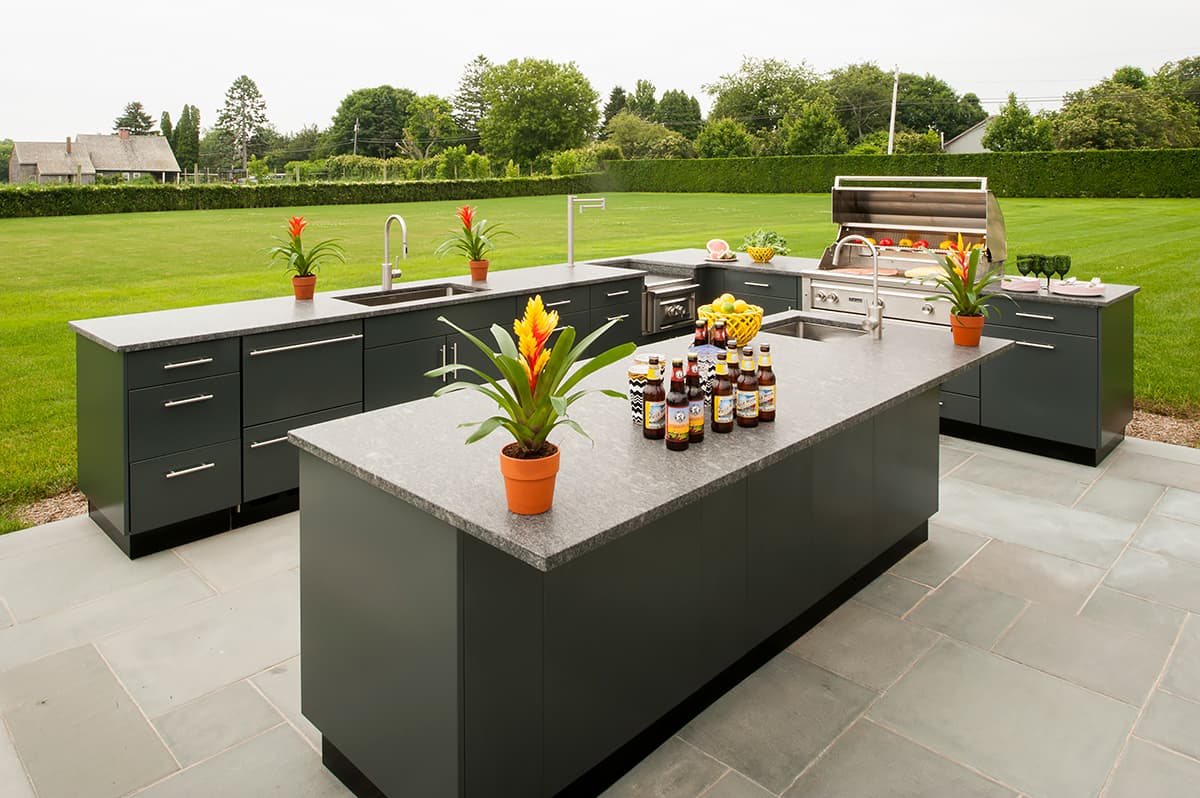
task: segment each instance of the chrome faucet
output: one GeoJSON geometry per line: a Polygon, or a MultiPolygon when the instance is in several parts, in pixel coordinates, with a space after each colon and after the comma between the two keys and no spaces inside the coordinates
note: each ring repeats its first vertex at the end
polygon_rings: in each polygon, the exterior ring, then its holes
{"type": "Polygon", "coordinates": [[[393,221],[399,221],[402,232],[402,258],[406,260],[408,251],[407,238],[407,227],[404,219],[399,214],[392,214],[386,219],[384,234],[384,256],[381,271],[381,286],[383,291],[390,291],[392,287],[392,279],[402,277],[402,271],[398,268],[394,268],[390,256],[390,228],[393,221]]]}
{"type": "Polygon", "coordinates": [[[878,250],[871,241],[860,235],[852,234],[844,237],[836,243],[832,259],[833,266],[838,266],[840,253],[844,245],[848,243],[858,243],[867,247],[871,253],[873,262],[873,297],[871,302],[867,305],[865,318],[862,323],[863,330],[868,331],[872,340],[880,340],[882,336],[882,305],[879,299],[879,259],[878,250]]]}
{"type": "Polygon", "coordinates": [[[585,208],[597,208],[601,210],[606,209],[606,198],[586,198],[568,195],[567,200],[567,266],[574,266],[574,232],[573,209],[578,206],[581,215],[585,208]]]}

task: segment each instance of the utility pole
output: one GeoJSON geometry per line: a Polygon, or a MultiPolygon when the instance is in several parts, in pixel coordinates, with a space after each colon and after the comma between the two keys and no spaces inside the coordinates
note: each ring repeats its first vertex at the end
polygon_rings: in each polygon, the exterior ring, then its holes
{"type": "Polygon", "coordinates": [[[353,144],[353,154],[357,156],[357,141],[359,130],[359,119],[357,116],[356,119],[353,131],[354,135],[353,144]]]}
{"type": "Polygon", "coordinates": [[[894,146],[894,136],[897,106],[898,88],[898,80],[899,70],[897,64],[894,71],[894,81],[891,108],[891,115],[889,129],[888,146],[887,155],[893,154],[894,146]]]}

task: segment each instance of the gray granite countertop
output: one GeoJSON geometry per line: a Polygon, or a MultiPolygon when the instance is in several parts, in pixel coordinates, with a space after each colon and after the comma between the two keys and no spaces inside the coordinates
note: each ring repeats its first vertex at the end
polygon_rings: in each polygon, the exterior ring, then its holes
{"type": "Polygon", "coordinates": [[[396,288],[449,283],[485,288],[474,293],[416,301],[400,305],[368,307],[338,298],[378,291],[378,286],[319,293],[310,301],[298,301],[288,296],[71,321],[69,325],[73,331],[114,351],[130,351],[307,326],[315,324],[393,314],[509,296],[585,283],[600,283],[629,278],[637,273],[630,270],[578,263],[573,267],[562,264],[489,272],[487,282],[472,283],[467,275],[397,283],[396,288]]]}
{"type": "MultiPolygon", "coordinates": [[[[955,347],[946,328],[891,326],[877,343],[864,337],[818,342],[763,332],[755,341],[772,343],[780,396],[778,421],[724,435],[707,432],[704,441],[683,452],[667,451],[662,441],[647,441],[632,422],[628,403],[596,394],[575,404],[573,416],[596,441],[595,445],[562,427],[550,437],[563,451],[553,508],[541,516],[524,517],[507,512],[497,452],[508,440],[499,433],[471,446],[462,444],[468,432],[456,426],[461,421],[480,420],[494,413],[494,405],[474,391],[424,399],[291,432],[292,443],[539,569],[547,571],[722,487],[924,391],[1012,346],[1010,341],[985,338],[979,348],[955,347]]],[[[627,384],[626,362],[603,369],[585,383],[624,391],[627,384]]],[[[677,357],[684,353],[689,339],[683,337],[642,347],[677,357]]],[[[771,316],[771,322],[814,315],[792,311],[771,316]]]]}

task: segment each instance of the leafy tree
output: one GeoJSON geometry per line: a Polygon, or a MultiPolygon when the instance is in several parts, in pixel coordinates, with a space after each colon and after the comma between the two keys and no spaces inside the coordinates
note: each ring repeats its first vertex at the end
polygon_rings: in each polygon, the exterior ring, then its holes
{"type": "Polygon", "coordinates": [[[1018,103],[1015,93],[1009,93],[1007,102],[991,122],[982,140],[982,146],[989,150],[1001,152],[1017,152],[1050,150],[1054,149],[1052,125],[1047,117],[1035,117],[1025,103],[1018,103]]]}
{"type": "Polygon", "coordinates": [[[1159,91],[1189,101],[1200,113],[1200,56],[1165,63],[1151,79],[1152,86],[1159,91]]]}
{"type": "Polygon", "coordinates": [[[472,149],[478,146],[479,122],[487,113],[487,104],[483,96],[483,75],[494,65],[487,57],[481,54],[468,63],[460,79],[458,89],[452,101],[454,120],[465,136],[471,139],[468,143],[472,149]]]}
{"type": "Polygon", "coordinates": [[[465,145],[457,145],[443,150],[439,155],[439,161],[437,169],[437,177],[443,179],[458,179],[466,176],[467,149],[465,145]]]}
{"type": "Polygon", "coordinates": [[[646,120],[653,120],[657,104],[655,97],[656,93],[656,88],[652,82],[640,78],[636,83],[634,93],[626,100],[629,111],[646,120]]]}
{"type": "Polygon", "coordinates": [[[827,87],[835,102],[835,113],[852,142],[856,143],[875,132],[887,129],[890,119],[890,110],[893,76],[883,71],[874,62],[862,62],[830,71],[827,87]]]}
{"type": "Polygon", "coordinates": [[[697,155],[702,158],[731,157],[746,157],[753,154],[754,139],[745,125],[735,119],[727,118],[711,119],[699,133],[696,143],[697,155]]]}
{"type": "Polygon", "coordinates": [[[1146,88],[1149,82],[1149,78],[1143,70],[1137,67],[1128,65],[1117,68],[1114,72],[1111,79],[1115,83],[1127,86],[1134,89],[1139,89],[1146,88]]]}
{"type": "Polygon", "coordinates": [[[1181,98],[1170,96],[1154,88],[1136,89],[1108,78],[1092,88],[1066,94],[1062,108],[1054,117],[1053,129],[1056,146],[1060,149],[1118,149],[1192,147],[1200,143],[1200,134],[1195,107],[1181,98]]]}
{"type": "Polygon", "coordinates": [[[286,164],[291,161],[299,161],[314,158],[322,146],[322,134],[314,124],[302,128],[297,132],[279,135],[273,145],[266,153],[264,157],[274,172],[287,172],[286,164]]]}
{"type": "Polygon", "coordinates": [[[342,100],[326,136],[330,154],[348,154],[354,152],[355,127],[358,123],[357,154],[381,158],[385,158],[395,153],[397,145],[403,140],[404,130],[409,121],[409,108],[418,95],[408,89],[383,86],[354,90],[342,100]]]}
{"type": "Polygon", "coordinates": [[[847,133],[833,113],[831,99],[818,99],[803,105],[798,115],[785,117],[781,127],[783,153],[790,155],[817,155],[845,153],[849,148],[847,133]]]}
{"type": "Polygon", "coordinates": [[[172,122],[169,113],[164,110],[160,117],[159,127],[161,134],[167,141],[170,146],[174,149],[174,138],[172,122]]]}
{"type": "Polygon", "coordinates": [[[603,113],[602,127],[607,129],[609,122],[619,113],[627,108],[628,104],[628,98],[624,89],[619,86],[615,86],[610,93],[608,102],[605,106],[603,113]]]}
{"type": "Polygon", "coordinates": [[[435,95],[425,95],[413,99],[408,108],[409,118],[403,132],[403,148],[408,156],[416,160],[423,160],[455,143],[461,134],[452,112],[451,102],[435,95]]]}
{"type": "Polygon", "coordinates": [[[494,157],[529,163],[542,154],[581,146],[596,128],[599,116],[596,106],[598,95],[574,63],[558,64],[550,61],[530,58],[495,66],[484,74],[483,96],[490,108],[480,123],[481,140],[484,150],[494,157]]]}
{"type": "Polygon", "coordinates": [[[469,152],[466,157],[463,164],[465,172],[463,176],[473,179],[485,179],[491,177],[490,160],[486,155],[478,152],[469,152]]]}
{"type": "Polygon", "coordinates": [[[804,60],[795,66],[785,61],[744,57],[738,72],[721,76],[717,81],[703,86],[704,91],[715,98],[709,120],[725,117],[740,121],[749,131],[760,131],[773,128],[782,117],[798,108],[802,102],[812,97],[819,87],[817,77],[804,60]]]}
{"type": "Polygon", "coordinates": [[[259,160],[256,156],[251,155],[246,167],[248,175],[254,176],[258,181],[262,181],[271,171],[269,164],[266,160],[259,160]]]}
{"type": "Polygon", "coordinates": [[[668,157],[688,157],[689,147],[686,138],[659,123],[646,120],[626,109],[614,117],[607,126],[607,141],[617,146],[623,158],[630,159],[668,157]]]}
{"type": "Polygon", "coordinates": [[[200,161],[200,122],[198,109],[194,106],[184,104],[178,122],[174,128],[172,146],[178,162],[181,168],[186,171],[195,167],[200,161]]]}
{"type": "Polygon", "coordinates": [[[698,134],[703,122],[699,103],[697,99],[680,90],[669,90],[664,92],[656,108],[653,121],[660,123],[669,129],[686,137],[693,138],[698,134]]]}
{"type": "Polygon", "coordinates": [[[130,101],[124,108],[121,114],[114,121],[113,129],[128,128],[133,135],[146,135],[153,129],[153,121],[151,117],[145,110],[141,102],[137,101],[130,101]]]}
{"type": "Polygon", "coordinates": [[[9,163],[13,147],[13,141],[10,139],[0,140],[0,182],[7,182],[9,173],[9,163]]]}
{"type": "Polygon", "coordinates": [[[910,73],[900,73],[897,103],[897,128],[915,131],[924,131],[932,127],[943,132],[948,140],[988,117],[975,95],[964,95],[961,99],[949,84],[930,74],[920,76],[910,73]]]}
{"type": "Polygon", "coordinates": [[[246,168],[251,140],[267,123],[266,104],[255,82],[244,74],[235,79],[226,93],[224,104],[217,118],[216,127],[224,131],[235,153],[239,157],[242,168],[246,168]]]}
{"type": "Polygon", "coordinates": [[[231,168],[234,164],[234,148],[232,140],[226,130],[214,127],[205,132],[198,142],[198,163],[201,168],[209,170],[219,170],[231,168]]]}

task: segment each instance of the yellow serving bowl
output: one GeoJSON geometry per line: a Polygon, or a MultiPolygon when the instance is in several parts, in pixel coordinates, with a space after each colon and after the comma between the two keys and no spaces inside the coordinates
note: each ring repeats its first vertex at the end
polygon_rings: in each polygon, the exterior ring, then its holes
{"type": "Polygon", "coordinates": [[[760,263],[767,263],[774,257],[776,250],[772,247],[747,247],[746,251],[755,262],[760,263]]]}
{"type": "Polygon", "coordinates": [[[703,307],[698,310],[698,315],[706,320],[710,331],[716,319],[725,319],[727,336],[737,339],[739,347],[748,345],[757,334],[761,327],[764,312],[761,306],[749,305],[747,309],[739,313],[726,313],[703,307]]]}

